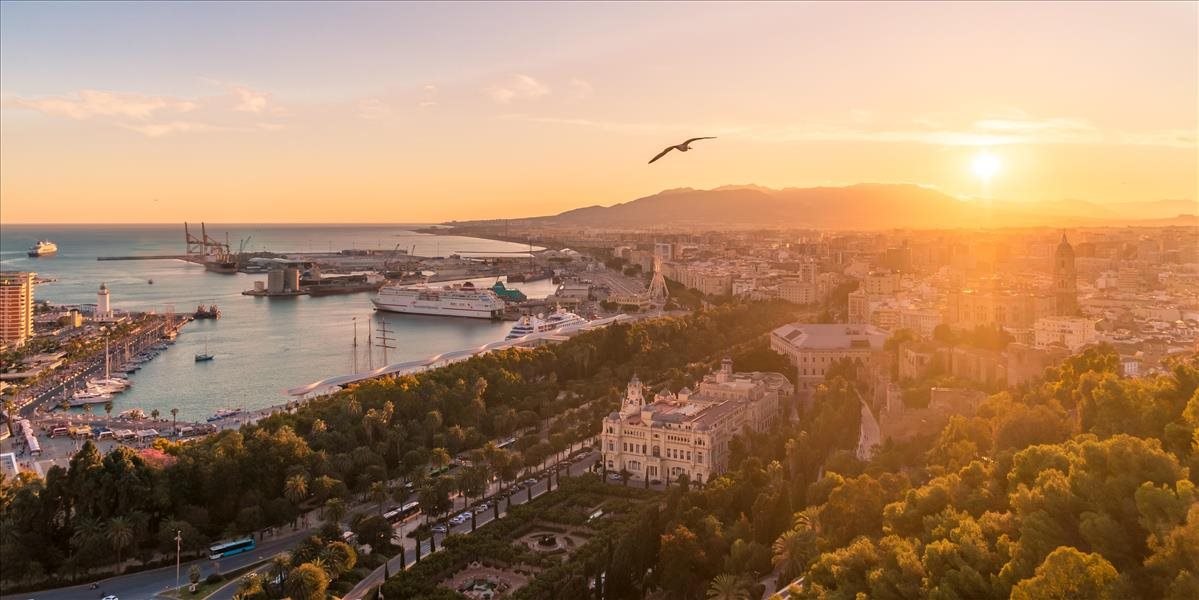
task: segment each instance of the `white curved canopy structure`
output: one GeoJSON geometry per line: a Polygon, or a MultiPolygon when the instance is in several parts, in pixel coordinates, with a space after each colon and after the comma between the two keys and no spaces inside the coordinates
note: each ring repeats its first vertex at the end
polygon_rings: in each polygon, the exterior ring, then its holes
{"type": "Polygon", "coordinates": [[[627,315],[622,314],[542,333],[534,333],[518,338],[497,341],[476,347],[448,352],[417,360],[386,365],[368,372],[330,377],[302,386],[289,389],[286,393],[291,396],[304,396],[317,392],[323,394],[349,384],[387,375],[412,373],[466,359],[479,354],[520,345],[539,339],[578,333],[629,319],[627,315]]]}

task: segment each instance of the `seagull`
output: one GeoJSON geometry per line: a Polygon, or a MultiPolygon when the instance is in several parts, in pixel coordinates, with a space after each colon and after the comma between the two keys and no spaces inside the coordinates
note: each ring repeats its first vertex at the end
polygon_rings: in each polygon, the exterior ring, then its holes
{"type": "Polygon", "coordinates": [[[681,152],[687,152],[690,148],[690,144],[698,140],[711,139],[715,139],[715,137],[695,137],[687,140],[677,145],[668,146],[648,162],[651,164],[659,159],[669,152],[669,151],[677,149],[681,152]]]}

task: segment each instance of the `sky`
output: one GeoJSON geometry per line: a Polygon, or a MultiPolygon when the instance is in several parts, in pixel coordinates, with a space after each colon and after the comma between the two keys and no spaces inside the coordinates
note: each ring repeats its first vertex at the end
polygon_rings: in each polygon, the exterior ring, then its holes
{"type": "Polygon", "coordinates": [[[544,215],[595,204],[611,205],[676,187],[709,188],[730,184],[799,187],[876,182],[918,183],[965,199],[1042,204],[1071,200],[1105,203],[1196,199],[1199,194],[1199,4],[1195,3],[566,3],[5,3],[0,4],[0,222],[423,222],[544,215]],[[646,162],[664,147],[694,136],[718,136],[653,164],[646,162]]]}

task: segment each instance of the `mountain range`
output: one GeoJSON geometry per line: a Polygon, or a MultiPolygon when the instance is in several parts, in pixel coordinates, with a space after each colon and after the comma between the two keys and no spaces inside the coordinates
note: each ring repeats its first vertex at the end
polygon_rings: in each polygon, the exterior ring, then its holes
{"type": "Polygon", "coordinates": [[[549,216],[521,220],[550,225],[613,228],[693,227],[698,228],[798,228],[831,229],[954,228],[1141,224],[1198,224],[1196,203],[1186,200],[1097,204],[1076,200],[1042,203],[994,202],[960,199],[930,188],[909,184],[858,184],[849,186],[775,189],[754,185],[735,185],[706,190],[687,188],[673,189],[611,206],[589,206],[549,216]]]}

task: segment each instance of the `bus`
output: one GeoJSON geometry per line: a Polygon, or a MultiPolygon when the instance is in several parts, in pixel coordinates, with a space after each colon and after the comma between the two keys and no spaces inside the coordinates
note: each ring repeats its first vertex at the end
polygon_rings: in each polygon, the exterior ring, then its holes
{"type": "Polygon", "coordinates": [[[250,537],[245,538],[217,544],[210,547],[209,560],[217,560],[223,557],[231,556],[237,554],[254,550],[256,546],[254,539],[250,537]]]}
{"type": "Polygon", "coordinates": [[[420,505],[418,501],[411,501],[398,508],[392,510],[385,513],[384,517],[388,522],[393,523],[408,521],[421,513],[420,505]]]}

